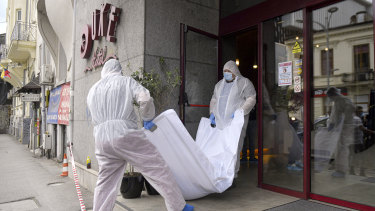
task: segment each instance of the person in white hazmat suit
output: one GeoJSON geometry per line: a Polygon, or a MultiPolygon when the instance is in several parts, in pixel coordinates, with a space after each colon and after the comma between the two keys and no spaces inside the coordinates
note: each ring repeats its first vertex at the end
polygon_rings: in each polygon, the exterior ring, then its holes
{"type": "Polygon", "coordinates": [[[92,119],[94,125],[95,151],[99,166],[99,173],[94,195],[94,200],[93,211],[107,211],[113,209],[119,188],[120,181],[124,174],[126,165],[128,163],[134,166],[160,194],[165,200],[166,206],[169,211],[188,211],[193,210],[193,206],[186,204],[178,185],[176,183],[175,179],[166,163],[156,148],[146,137],[143,130],[137,129],[137,116],[133,106],[134,99],[140,106],[140,114],[144,122],[145,129],[149,129],[154,125],[152,121],[155,114],[153,99],[150,95],[149,91],[133,79],[129,77],[122,76],[122,69],[119,61],[112,59],[105,63],[101,73],[101,79],[91,87],[87,97],[87,103],[92,119]]]}
{"type": "Polygon", "coordinates": [[[333,101],[333,105],[331,113],[329,118],[328,125],[328,131],[332,131],[334,128],[338,128],[342,123],[342,128],[338,131],[340,134],[335,153],[335,169],[336,171],[332,173],[332,176],[341,178],[344,177],[349,168],[349,157],[350,153],[349,148],[354,142],[354,131],[355,127],[354,122],[355,107],[351,100],[343,96],[338,89],[334,87],[330,87],[327,91],[327,95],[330,100],[333,101]]]}
{"type": "Polygon", "coordinates": [[[238,109],[243,109],[245,117],[244,118],[244,122],[239,141],[238,146],[237,160],[235,168],[235,178],[237,178],[240,165],[240,152],[241,152],[246,134],[246,131],[250,112],[254,106],[256,102],[256,92],[252,83],[250,80],[242,76],[235,62],[233,61],[228,61],[223,68],[223,72],[224,78],[218,82],[215,86],[214,91],[212,98],[210,102],[210,119],[212,125],[216,125],[219,129],[223,129],[225,127],[230,123],[234,116],[234,112],[238,109]]]}

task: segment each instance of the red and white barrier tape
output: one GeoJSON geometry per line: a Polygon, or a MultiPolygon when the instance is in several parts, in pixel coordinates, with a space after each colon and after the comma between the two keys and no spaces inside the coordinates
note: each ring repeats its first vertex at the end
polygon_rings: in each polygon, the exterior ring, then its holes
{"type": "Polygon", "coordinates": [[[74,157],[72,151],[71,144],[69,144],[69,148],[71,159],[72,164],[72,168],[74,180],[75,185],[76,189],[76,190],[80,204],[81,207],[81,211],[86,211],[86,208],[83,200],[81,191],[78,180],[78,176],[76,172],[74,157]]]}

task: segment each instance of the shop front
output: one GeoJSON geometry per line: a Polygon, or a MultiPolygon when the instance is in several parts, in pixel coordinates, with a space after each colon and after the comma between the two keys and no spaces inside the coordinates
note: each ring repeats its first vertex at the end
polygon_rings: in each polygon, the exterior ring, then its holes
{"type": "Polygon", "coordinates": [[[366,210],[374,209],[375,188],[374,183],[375,179],[374,112],[375,95],[374,72],[374,7],[371,0],[318,1],[298,1],[294,0],[282,1],[255,1],[248,4],[223,0],[220,5],[219,54],[219,64],[223,64],[228,60],[235,59],[242,74],[252,81],[257,90],[257,133],[252,134],[258,138],[258,167],[258,187],[306,199],[312,199],[357,209],[366,210]]]}
{"type": "MultiPolygon", "coordinates": [[[[87,93],[93,84],[100,79],[100,71],[105,61],[116,57],[122,65],[124,75],[131,76],[135,71],[156,72],[165,77],[164,69],[179,69],[182,82],[180,89],[173,92],[168,107],[176,110],[190,133],[194,138],[200,118],[209,116],[208,108],[215,84],[223,77],[222,66],[227,60],[235,60],[242,75],[251,80],[257,92],[257,104],[249,119],[248,135],[242,154],[243,163],[239,175],[240,181],[252,179],[254,186],[305,199],[313,199],[358,209],[374,209],[375,187],[375,152],[374,137],[370,131],[375,129],[374,104],[374,18],[372,1],[364,0],[303,0],[274,0],[240,1],[222,0],[201,2],[191,1],[127,1],[122,2],[110,0],[106,2],[77,1],[76,42],[75,61],[71,63],[75,68],[74,79],[66,78],[75,89],[73,125],[68,123],[68,109],[61,113],[58,107],[69,103],[60,103],[63,87],[69,88],[68,84],[56,83],[50,95],[47,119],[53,132],[52,155],[60,158],[64,151],[65,130],[66,124],[73,128],[74,151],[80,177],[84,178],[82,186],[94,190],[98,167],[95,157],[93,130],[86,104],[87,93]],[[88,155],[92,159],[92,172],[83,166],[88,155]],[[370,130],[357,130],[360,124],[366,126],[370,130]],[[109,26],[107,33],[101,30],[109,26]],[[329,88],[334,91],[326,93],[329,88]]],[[[50,16],[48,18],[64,48],[67,35],[59,26],[61,18],[50,16]]],[[[46,2],[46,11],[57,9],[46,2]]],[[[67,54],[73,50],[66,47],[67,54]]],[[[67,65],[71,59],[67,56],[67,65]]]]}
{"type": "Polygon", "coordinates": [[[47,118],[46,122],[51,132],[47,134],[51,138],[46,138],[45,143],[45,147],[47,156],[54,158],[61,162],[64,158],[64,153],[67,153],[66,145],[67,141],[67,128],[69,125],[69,111],[70,95],[69,91],[70,87],[70,83],[69,82],[56,87],[51,90],[49,96],[47,118]]]}

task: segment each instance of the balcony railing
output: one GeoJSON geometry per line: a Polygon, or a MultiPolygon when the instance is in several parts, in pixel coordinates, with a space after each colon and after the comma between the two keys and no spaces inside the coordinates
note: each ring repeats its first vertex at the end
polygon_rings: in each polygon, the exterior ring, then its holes
{"type": "Polygon", "coordinates": [[[26,41],[36,41],[37,31],[37,26],[34,24],[28,24],[21,22],[16,22],[11,36],[11,41],[15,40],[26,41]]]}
{"type": "Polygon", "coordinates": [[[1,44],[0,47],[0,59],[4,59],[8,57],[8,46],[3,44],[1,44]]]}
{"type": "Polygon", "coordinates": [[[374,80],[374,73],[373,69],[369,69],[368,71],[364,71],[352,73],[351,74],[345,73],[342,76],[342,81],[345,82],[354,82],[369,81],[374,80]]]}

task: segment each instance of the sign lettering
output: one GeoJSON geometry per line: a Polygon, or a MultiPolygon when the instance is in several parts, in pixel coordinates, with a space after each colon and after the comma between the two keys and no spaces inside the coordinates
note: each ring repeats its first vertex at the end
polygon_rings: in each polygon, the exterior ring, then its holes
{"type": "Polygon", "coordinates": [[[116,29],[120,14],[121,14],[121,9],[107,3],[102,5],[100,10],[96,9],[92,14],[92,26],[87,24],[83,29],[81,39],[82,37],[81,46],[81,58],[85,58],[87,59],[90,57],[94,40],[99,40],[100,37],[106,37],[106,40],[110,42],[116,42],[116,29]]]}
{"type": "Polygon", "coordinates": [[[91,66],[86,67],[85,72],[90,71],[97,67],[104,65],[104,63],[110,59],[117,59],[116,55],[111,55],[107,56],[107,46],[103,47],[105,48],[100,48],[98,47],[94,53],[94,54],[91,60],[91,66]]]}
{"type": "Polygon", "coordinates": [[[24,102],[36,102],[40,101],[40,95],[38,94],[21,94],[21,101],[24,102]]]}

